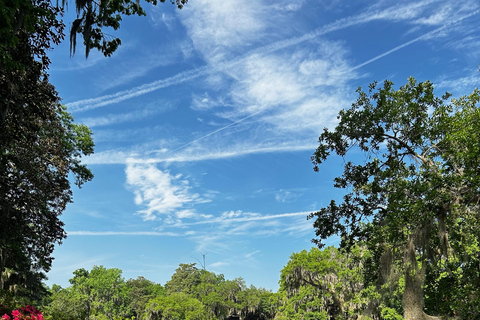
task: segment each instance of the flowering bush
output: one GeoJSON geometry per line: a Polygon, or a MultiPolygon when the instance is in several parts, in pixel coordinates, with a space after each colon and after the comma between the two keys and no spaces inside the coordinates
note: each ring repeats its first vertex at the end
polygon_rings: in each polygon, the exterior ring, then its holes
{"type": "Polygon", "coordinates": [[[1,318],[1,320],[43,320],[43,316],[41,312],[34,307],[29,305],[25,306],[25,307],[15,310],[11,311],[11,316],[7,314],[4,314],[1,318]]]}

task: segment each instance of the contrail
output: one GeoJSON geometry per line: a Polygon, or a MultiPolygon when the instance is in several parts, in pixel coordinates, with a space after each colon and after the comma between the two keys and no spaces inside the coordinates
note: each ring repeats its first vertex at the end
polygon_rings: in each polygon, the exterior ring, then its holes
{"type": "Polygon", "coordinates": [[[174,237],[181,236],[183,235],[181,234],[170,232],[162,232],[140,231],[127,232],[119,231],[68,231],[68,236],[170,236],[174,237]]]}
{"type": "Polygon", "coordinates": [[[252,50],[238,58],[216,65],[214,70],[208,65],[179,73],[173,76],[112,94],[90,99],[81,100],[67,104],[71,112],[80,112],[97,108],[119,102],[170,86],[186,82],[219,70],[227,69],[246,60],[253,54],[266,54],[290,47],[329,33],[372,21],[386,19],[395,16],[396,12],[406,11],[427,5],[435,1],[427,1],[419,4],[414,4],[407,7],[401,7],[400,5],[380,11],[374,12],[368,12],[361,14],[340,19],[324,26],[318,28],[313,31],[302,36],[276,42],[266,46],[252,50]]]}
{"type": "MultiPolygon", "coordinates": [[[[403,48],[437,33],[442,30],[450,26],[458,23],[474,15],[479,14],[480,10],[479,9],[452,22],[446,24],[422,35],[414,39],[404,43],[389,50],[366,61],[353,67],[350,71],[358,69],[390,54],[403,48]]],[[[172,153],[192,144],[235,125],[263,112],[267,109],[265,108],[256,112],[241,119],[231,123],[214,131],[209,133],[170,151],[169,153],[172,153]]]]}
{"type": "Polygon", "coordinates": [[[168,153],[172,153],[176,151],[194,143],[207,137],[226,129],[239,123],[263,112],[264,112],[265,108],[264,108],[241,119],[233,122],[227,125],[207,134],[203,136],[185,144],[177,148],[170,151],[168,153]]]}
{"type": "Polygon", "coordinates": [[[208,66],[204,66],[191,70],[179,73],[173,76],[129,89],[118,92],[114,94],[107,95],[96,98],[81,100],[68,104],[68,108],[73,112],[80,112],[100,107],[119,102],[154,91],[191,80],[201,76],[207,74],[208,70],[208,66]]]}
{"type": "MultiPolygon", "coordinates": [[[[182,223],[180,227],[192,226],[197,225],[207,224],[230,223],[255,221],[272,220],[294,217],[304,217],[311,213],[306,211],[305,212],[283,213],[279,214],[267,215],[235,217],[231,218],[219,217],[213,219],[200,221],[189,223],[182,223]]],[[[118,231],[69,231],[66,233],[70,236],[163,236],[176,237],[188,235],[187,233],[164,232],[148,231],[134,231],[130,232],[118,231]]],[[[172,227],[177,227],[176,225],[172,225],[172,227]]]]}
{"type": "Polygon", "coordinates": [[[404,43],[394,48],[374,57],[374,58],[368,60],[352,68],[353,71],[360,68],[375,61],[384,57],[394,52],[410,45],[414,43],[427,38],[441,31],[470,17],[479,13],[480,9],[475,11],[452,22],[446,24],[442,26],[424,34],[414,39],[404,43]]]}

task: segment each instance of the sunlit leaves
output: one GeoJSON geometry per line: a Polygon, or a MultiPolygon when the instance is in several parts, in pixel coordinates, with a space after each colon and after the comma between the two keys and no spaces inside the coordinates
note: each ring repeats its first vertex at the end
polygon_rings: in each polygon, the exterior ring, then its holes
{"type": "Polygon", "coordinates": [[[468,246],[466,242],[457,241],[454,248],[450,240],[460,237],[457,233],[479,235],[480,163],[480,135],[479,91],[475,90],[471,95],[448,102],[450,95],[446,94],[440,98],[434,95],[433,85],[428,81],[419,83],[411,77],[407,84],[396,90],[388,79],[380,89],[375,82],[370,86],[368,93],[358,89],[358,98],[351,108],[340,111],[338,126],[332,131],[325,129],[319,139],[319,146],[312,157],[315,171],[320,171],[320,165],[334,153],[349,160],[345,162],[343,175],[335,179],[335,187],[345,189],[347,193],[340,204],[333,201],[328,206],[308,217],[314,220],[317,238],[313,241],[321,246],[323,240],[335,234],[342,237],[342,247],[348,248],[357,241],[365,241],[373,251],[379,251],[378,260],[388,249],[394,262],[405,267],[405,301],[421,301],[411,308],[404,305],[405,317],[421,317],[423,301],[422,288],[427,266],[433,268],[437,263],[449,260],[453,249],[463,253],[468,246]],[[457,227],[468,219],[471,228],[461,230],[457,227]],[[351,161],[350,150],[356,150],[355,161],[351,161]],[[410,292],[416,296],[409,296],[410,292]]]}

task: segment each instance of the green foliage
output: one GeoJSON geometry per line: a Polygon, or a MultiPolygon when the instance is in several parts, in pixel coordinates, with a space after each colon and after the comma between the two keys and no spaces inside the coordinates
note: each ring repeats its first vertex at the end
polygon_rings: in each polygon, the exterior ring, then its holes
{"type": "Polygon", "coordinates": [[[121,276],[122,272],[118,269],[107,269],[101,266],[96,266],[90,271],[83,269],[76,270],[73,277],[70,281],[71,286],[65,289],[55,285],[50,290],[50,296],[44,303],[45,319],[58,319],[62,320],[73,319],[172,319],[225,319],[229,316],[237,314],[246,320],[253,319],[273,319],[280,303],[278,295],[264,289],[258,289],[252,286],[247,289],[243,279],[225,280],[223,275],[218,275],[205,270],[198,270],[194,264],[181,264],[165,288],[142,277],[125,281],[121,276]]]}
{"type": "Polygon", "coordinates": [[[175,292],[168,296],[164,297],[160,297],[150,300],[147,304],[145,314],[147,320],[178,320],[182,319],[189,320],[204,320],[208,319],[208,314],[204,305],[198,300],[182,292],[175,292]]]}
{"type": "Polygon", "coordinates": [[[191,264],[180,264],[173,275],[172,274],[171,280],[166,283],[165,287],[169,295],[175,292],[183,292],[189,294],[193,293],[193,290],[200,282],[201,271],[195,266],[195,262],[191,264]]]}
{"type": "Polygon", "coordinates": [[[93,143],[88,128],[73,123],[73,119],[59,103],[60,98],[48,79],[47,70],[50,62],[46,53],[53,44],[58,44],[63,38],[63,23],[57,20],[61,11],[48,0],[7,0],[0,3],[0,189],[0,272],[0,288],[31,299],[39,300],[45,292],[41,282],[50,268],[53,259],[52,254],[55,244],[59,244],[66,236],[59,217],[71,200],[69,173],[73,174],[79,187],[94,176],[81,162],[80,157],[93,153],[93,143]]]}
{"type": "Polygon", "coordinates": [[[284,293],[285,304],[280,309],[280,315],[286,318],[313,319],[355,319],[366,310],[369,301],[365,299],[363,275],[364,270],[363,262],[370,254],[362,247],[355,246],[349,254],[332,247],[321,250],[313,248],[309,251],[304,250],[298,253],[293,253],[288,263],[281,271],[280,286],[280,292],[284,293]]]}
{"type": "Polygon", "coordinates": [[[200,270],[193,264],[180,264],[180,265],[165,286],[167,293],[167,297],[176,293],[183,293],[200,301],[207,311],[208,316],[212,319],[224,319],[231,315],[238,315],[244,319],[274,319],[277,305],[279,303],[274,294],[269,291],[252,287],[247,288],[243,279],[239,278],[232,280],[225,280],[223,275],[217,275],[211,272],[204,270],[200,270]]]}
{"type": "MultiPolygon", "coordinates": [[[[90,131],[86,126],[75,124],[65,108],[59,104],[60,98],[48,78],[49,58],[46,52],[64,39],[62,18],[64,1],[61,7],[49,0],[5,0],[0,3],[0,222],[0,290],[7,290],[26,298],[39,300],[45,292],[41,282],[50,268],[53,259],[52,254],[55,244],[60,244],[66,235],[59,217],[71,200],[72,194],[68,177],[72,173],[78,188],[93,178],[92,172],[80,162],[82,156],[91,154],[94,146],[90,131]]],[[[118,46],[121,41],[103,33],[104,28],[118,29],[122,15],[145,14],[139,3],[128,0],[107,0],[103,1],[77,0],[75,5],[78,17],[72,24],[70,39],[75,50],[76,33],[81,33],[85,44],[87,57],[91,48],[96,48],[109,57],[118,46]]],[[[188,0],[174,0],[180,9],[188,0]]],[[[148,0],[153,4],[157,4],[157,0],[148,0]]]]}
{"type": "MultiPolygon", "coordinates": [[[[74,276],[70,281],[71,286],[65,289],[63,289],[58,286],[53,286],[51,290],[52,294],[50,299],[50,303],[45,307],[45,317],[49,319],[113,319],[114,317],[125,318],[130,318],[135,316],[134,311],[129,304],[136,297],[128,295],[131,291],[126,285],[120,269],[108,269],[101,266],[94,266],[91,271],[80,269],[74,271],[74,276]]],[[[155,292],[155,285],[150,282],[146,293],[151,293],[155,292]]]]}
{"type": "Polygon", "coordinates": [[[360,151],[365,157],[356,163],[346,160],[342,176],[335,178],[335,187],[350,190],[339,205],[333,200],[328,206],[309,216],[315,220],[314,225],[318,239],[313,240],[322,247],[322,240],[336,234],[342,237],[341,247],[348,248],[357,241],[365,241],[374,256],[369,265],[380,267],[376,279],[369,279],[379,287],[384,287],[385,283],[399,282],[399,273],[403,273],[403,311],[406,319],[424,319],[429,318],[423,313],[424,299],[423,291],[427,272],[431,273],[430,281],[440,280],[439,275],[433,276],[442,264],[450,261],[454,252],[462,253],[462,263],[478,256],[476,249],[470,250],[466,239],[477,238],[480,231],[478,204],[480,199],[479,154],[480,128],[479,91],[475,90],[471,95],[446,103],[450,95],[446,94],[441,98],[435,97],[432,83],[427,81],[418,83],[411,77],[407,83],[398,90],[393,90],[393,83],[387,80],[380,89],[375,82],[370,86],[368,94],[358,89],[359,96],[351,108],[340,111],[338,126],[332,131],[325,129],[319,138],[319,146],[312,157],[315,171],[333,153],[345,158],[354,150],[360,151]]]}
{"type": "Polygon", "coordinates": [[[143,277],[139,277],[136,279],[129,279],[125,284],[124,288],[127,299],[128,304],[127,306],[131,311],[133,315],[136,319],[140,319],[141,315],[144,313],[147,302],[151,299],[158,297],[164,297],[166,294],[165,288],[159,284],[156,284],[148,280],[143,277]]]}
{"type": "Polygon", "coordinates": [[[52,43],[57,44],[63,40],[63,32],[64,24],[57,19],[62,13],[61,8],[53,6],[51,2],[46,0],[36,0],[32,1],[16,0],[5,0],[0,3],[0,66],[9,70],[27,70],[35,58],[39,60],[43,65],[44,71],[48,66],[49,60],[46,53],[51,47],[52,43]],[[28,57],[26,53],[31,53],[32,57],[28,57]]]}
{"type": "MultiPolygon", "coordinates": [[[[121,43],[120,39],[104,33],[104,28],[111,28],[116,31],[120,26],[120,22],[125,15],[135,15],[142,16],[146,15],[145,11],[140,5],[140,1],[122,0],[110,0],[98,2],[91,0],[75,0],[75,4],[77,13],[77,18],[72,22],[70,34],[70,50],[71,54],[75,53],[77,34],[81,34],[85,48],[85,54],[87,58],[91,49],[96,48],[106,56],[111,56],[121,43]]],[[[187,0],[170,0],[180,9],[189,1],[187,0]]],[[[156,5],[158,0],[147,0],[147,2],[156,5]]],[[[165,0],[160,0],[160,2],[165,2],[165,0]]]]}
{"type": "Polygon", "coordinates": [[[88,315],[87,300],[83,298],[71,288],[63,289],[61,287],[54,285],[51,289],[51,294],[44,308],[44,318],[47,320],[61,320],[82,319],[86,319],[88,315]]]}
{"type": "Polygon", "coordinates": [[[63,227],[63,223],[59,218],[72,198],[68,174],[72,173],[78,186],[93,178],[92,172],[80,163],[81,156],[91,154],[93,150],[93,142],[90,131],[87,127],[73,123],[73,119],[66,111],[64,107],[56,103],[54,93],[45,83],[45,88],[41,87],[35,101],[20,110],[14,110],[3,104],[8,110],[0,134],[1,145],[0,164],[0,218],[2,222],[0,229],[0,288],[14,290],[19,294],[26,295],[38,300],[43,291],[41,283],[44,278],[43,272],[48,272],[53,259],[52,254],[55,243],[60,243],[66,236],[63,227]],[[42,113],[37,113],[40,108],[42,113]]]}
{"type": "Polygon", "coordinates": [[[387,308],[383,308],[381,312],[381,315],[384,320],[403,320],[403,317],[397,313],[397,311],[391,308],[385,307],[387,308]]]}

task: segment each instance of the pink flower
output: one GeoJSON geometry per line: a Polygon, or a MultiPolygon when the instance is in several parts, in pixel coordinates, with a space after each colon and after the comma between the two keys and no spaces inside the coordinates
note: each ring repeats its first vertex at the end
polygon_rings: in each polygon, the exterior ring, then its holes
{"type": "Polygon", "coordinates": [[[8,314],[4,314],[1,319],[4,320],[10,320],[10,318],[8,314]]]}
{"type": "Polygon", "coordinates": [[[21,319],[22,315],[23,316],[21,312],[18,310],[14,310],[13,312],[12,310],[12,315],[14,318],[14,320],[18,320],[21,319]]]}

